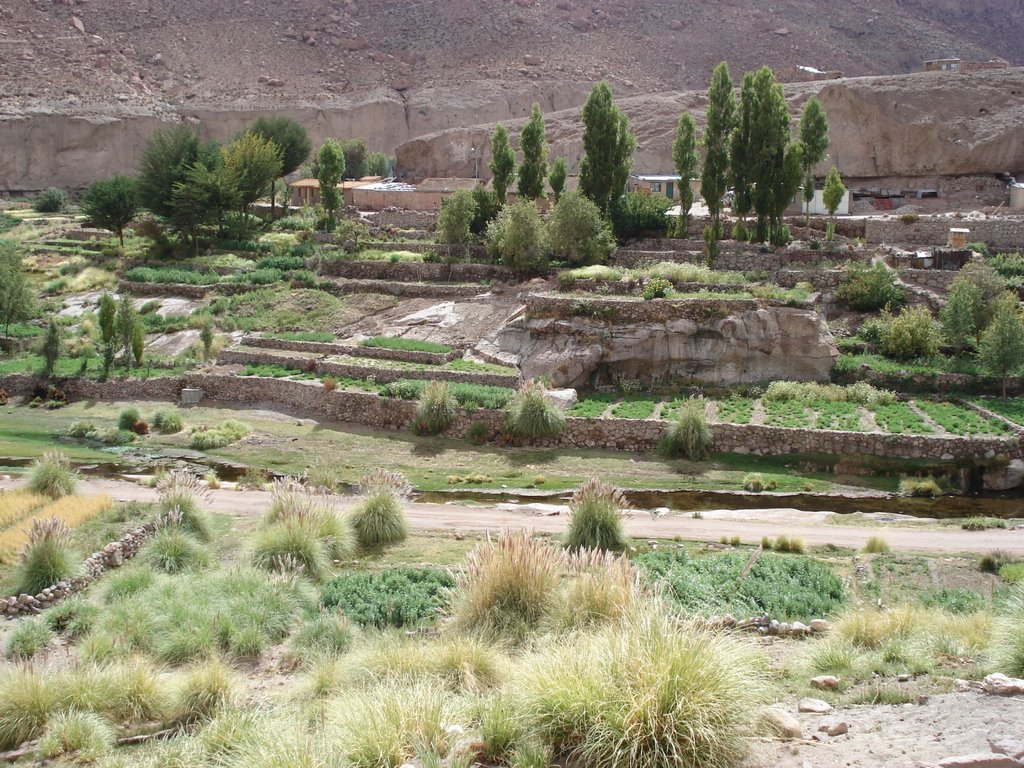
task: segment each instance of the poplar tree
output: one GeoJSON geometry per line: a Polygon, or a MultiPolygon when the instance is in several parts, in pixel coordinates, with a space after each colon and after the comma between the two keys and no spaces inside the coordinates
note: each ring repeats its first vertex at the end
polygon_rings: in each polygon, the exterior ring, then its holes
{"type": "Polygon", "coordinates": [[[832,166],[826,179],[823,194],[823,201],[830,218],[826,228],[826,239],[830,241],[834,239],[835,227],[835,214],[838,209],[847,190],[836,167],[832,166]]]}
{"type": "Polygon", "coordinates": [[[494,190],[501,205],[506,204],[507,191],[515,174],[515,154],[510,143],[508,130],[503,124],[499,124],[495,127],[492,137],[492,158],[489,166],[492,173],[492,181],[494,190]]]}
{"type": "Polygon", "coordinates": [[[680,117],[677,127],[673,148],[673,159],[676,171],[679,176],[680,215],[676,221],[674,234],[684,238],[688,232],[690,213],[693,205],[694,197],[690,181],[696,174],[699,167],[699,158],[696,148],[697,139],[695,122],[689,113],[683,113],[680,117]]]}
{"type": "Polygon", "coordinates": [[[632,164],[632,156],[636,146],[636,140],[629,128],[628,117],[614,104],[612,92],[607,83],[601,82],[595,85],[582,110],[584,155],[580,167],[580,192],[595,203],[601,210],[603,215],[607,216],[613,202],[623,194],[632,164]]]}
{"type": "Polygon", "coordinates": [[[770,68],[765,65],[754,76],[755,111],[751,123],[751,140],[749,146],[753,186],[752,199],[757,218],[755,237],[757,242],[771,241],[775,245],[784,244],[787,238],[782,222],[782,214],[799,186],[800,170],[800,153],[798,145],[791,144],[790,137],[791,116],[781,87],[770,68]]]}
{"type": "Polygon", "coordinates": [[[548,174],[548,180],[556,203],[559,201],[564,191],[567,175],[567,165],[564,157],[559,157],[554,162],[548,174]]]}
{"type": "Polygon", "coordinates": [[[828,136],[829,125],[824,111],[818,98],[812,95],[805,106],[799,125],[799,138],[804,184],[803,198],[805,203],[806,226],[810,224],[810,206],[814,198],[814,186],[813,167],[825,159],[829,143],[828,136]]]}
{"type": "Polygon", "coordinates": [[[751,180],[753,172],[751,157],[751,125],[757,109],[753,72],[746,72],[743,79],[735,129],[731,139],[730,166],[732,183],[734,191],[733,211],[737,218],[732,237],[737,240],[747,240],[749,236],[746,225],[746,219],[753,207],[752,199],[751,180]]]}
{"type": "Polygon", "coordinates": [[[708,105],[706,115],[706,126],[703,138],[705,157],[701,179],[702,195],[708,208],[712,223],[705,233],[709,261],[713,260],[718,251],[717,241],[722,237],[721,217],[724,197],[729,177],[729,154],[731,135],[735,125],[736,107],[733,84],[727,63],[723,61],[714,69],[708,93],[708,105]]]}
{"type": "Polygon", "coordinates": [[[339,206],[339,191],[337,186],[344,176],[345,168],[345,158],[341,146],[335,141],[331,139],[326,139],[317,154],[317,176],[320,187],[320,201],[328,217],[328,228],[333,231],[336,221],[336,212],[339,206]]]}
{"type": "Polygon", "coordinates": [[[518,170],[518,194],[521,199],[535,200],[544,195],[544,184],[547,173],[546,155],[547,151],[544,119],[539,104],[534,103],[531,116],[524,125],[521,132],[520,145],[524,159],[518,170]]]}

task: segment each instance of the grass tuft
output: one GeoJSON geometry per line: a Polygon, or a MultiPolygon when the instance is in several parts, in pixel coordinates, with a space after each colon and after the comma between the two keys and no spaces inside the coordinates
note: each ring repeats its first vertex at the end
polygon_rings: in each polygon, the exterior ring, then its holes
{"type": "Polygon", "coordinates": [[[557,437],[564,429],[566,418],[563,411],[548,401],[544,395],[545,389],[539,382],[529,381],[518,390],[509,402],[505,411],[505,431],[510,437],[532,439],[545,439],[557,437]]]}
{"type": "Polygon", "coordinates": [[[59,499],[74,493],[78,478],[77,473],[71,469],[68,459],[62,454],[58,452],[48,452],[34,462],[29,471],[26,486],[29,491],[55,499],[59,499]]]}
{"type": "Polygon", "coordinates": [[[662,437],[660,444],[661,453],[670,458],[685,458],[691,461],[703,461],[710,457],[713,448],[714,438],[705,414],[705,406],[703,400],[696,399],[689,401],[682,406],[675,421],[669,425],[662,437]]]}
{"type": "Polygon", "coordinates": [[[42,759],[52,759],[75,753],[75,762],[92,763],[113,750],[116,736],[113,726],[97,714],[86,712],[69,711],[59,713],[49,721],[39,743],[38,754],[42,759]]]}
{"type": "Polygon", "coordinates": [[[623,523],[622,510],[629,506],[622,492],[614,487],[595,478],[590,478],[573,495],[569,503],[570,511],[569,525],[565,538],[566,545],[572,550],[587,549],[622,551],[629,546],[623,523]]]}

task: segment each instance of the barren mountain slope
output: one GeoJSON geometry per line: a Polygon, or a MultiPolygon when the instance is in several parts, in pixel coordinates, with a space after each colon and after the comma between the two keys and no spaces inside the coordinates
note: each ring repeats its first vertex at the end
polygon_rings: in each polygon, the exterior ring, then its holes
{"type": "Polygon", "coordinates": [[[703,86],[713,65],[724,57],[739,70],[767,63],[781,71],[803,66],[842,71],[848,76],[915,71],[924,58],[953,55],[980,59],[998,55],[1023,64],[1024,0],[778,0],[770,4],[749,0],[395,0],[0,0],[0,67],[4,83],[0,98],[18,105],[73,96],[82,102],[121,100],[136,104],[182,103],[224,106],[269,106],[311,99],[330,102],[333,95],[374,88],[455,85],[479,80],[514,83],[531,79],[588,82],[603,77],[647,92],[703,86]]]}

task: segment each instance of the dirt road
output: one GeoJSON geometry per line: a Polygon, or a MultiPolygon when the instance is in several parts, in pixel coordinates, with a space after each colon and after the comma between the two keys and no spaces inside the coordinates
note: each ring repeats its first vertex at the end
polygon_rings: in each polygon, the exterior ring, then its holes
{"type": "MultiPolygon", "coordinates": [[[[1024,556],[1024,530],[996,530],[968,532],[953,528],[900,528],[883,525],[852,527],[823,522],[831,516],[828,512],[812,513],[789,509],[705,510],[701,519],[668,515],[657,519],[646,512],[629,512],[626,521],[627,533],[638,539],[668,539],[678,536],[686,540],[718,542],[722,536],[739,536],[743,543],[757,543],[762,537],[797,536],[811,546],[828,544],[855,549],[861,548],[871,536],[882,536],[894,550],[936,553],[988,553],[996,549],[1024,556]]],[[[406,506],[412,527],[418,530],[461,532],[497,531],[503,528],[527,528],[546,533],[559,533],[566,529],[567,516],[553,507],[477,506],[413,503],[406,506]]],[[[269,494],[264,491],[211,490],[211,508],[215,511],[241,517],[261,516],[269,501],[269,494]]],[[[152,501],[156,491],[127,481],[88,479],[79,483],[79,492],[85,494],[107,494],[118,500],[152,501]]],[[[336,497],[338,509],[345,509],[355,501],[352,497],[336,497]]],[[[0,487],[14,487],[14,481],[3,481],[0,487]]]]}

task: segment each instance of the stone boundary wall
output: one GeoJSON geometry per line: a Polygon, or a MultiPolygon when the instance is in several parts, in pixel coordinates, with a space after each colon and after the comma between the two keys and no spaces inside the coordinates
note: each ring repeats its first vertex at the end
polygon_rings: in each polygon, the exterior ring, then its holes
{"type": "Polygon", "coordinates": [[[943,294],[947,293],[958,275],[958,271],[932,269],[928,270],[906,268],[897,271],[898,277],[903,281],[943,294]]]}
{"type": "Polygon", "coordinates": [[[285,364],[291,367],[321,374],[345,378],[362,379],[371,378],[378,383],[390,383],[404,379],[428,379],[458,383],[472,383],[491,386],[516,388],[521,378],[517,375],[505,375],[492,373],[446,370],[441,369],[424,371],[405,370],[347,363],[313,357],[291,357],[281,354],[274,354],[272,350],[259,351],[253,350],[227,349],[218,354],[218,364],[264,365],[285,364]]]}
{"type": "MultiPolygon", "coordinates": [[[[575,279],[567,292],[606,294],[620,296],[633,295],[640,291],[642,283],[631,279],[610,281],[606,280],[582,279],[575,279]]],[[[742,292],[748,290],[751,285],[744,283],[716,283],[710,284],[669,280],[675,289],[683,293],[704,291],[723,292],[742,292]]]]}
{"type": "Polygon", "coordinates": [[[507,267],[485,264],[461,263],[448,264],[442,263],[372,261],[352,259],[350,260],[322,260],[320,266],[320,273],[325,276],[359,279],[387,280],[406,282],[483,282],[497,280],[507,282],[512,281],[516,278],[507,267]]]}
{"type": "Polygon", "coordinates": [[[410,298],[468,298],[477,296],[488,291],[490,287],[481,285],[453,283],[407,283],[388,280],[355,280],[335,279],[331,284],[320,287],[333,295],[346,295],[356,293],[371,293],[410,298]]]}
{"type": "MultiPolygon", "coordinates": [[[[965,374],[939,372],[934,374],[912,374],[894,375],[880,372],[862,364],[856,371],[833,375],[833,381],[842,384],[851,384],[861,380],[880,388],[903,392],[930,393],[948,394],[952,392],[969,392],[980,395],[1002,396],[1002,380],[965,374]]],[[[1015,376],[1007,379],[1007,395],[1014,397],[1024,396],[1024,377],[1015,376]]]]}
{"type": "MultiPolygon", "coordinates": [[[[860,454],[893,458],[916,458],[936,460],[989,459],[1001,454],[1015,459],[1023,456],[1024,430],[1003,438],[973,438],[927,435],[920,436],[794,429],[753,425],[716,424],[711,425],[717,452],[780,455],[796,453],[821,453],[839,456],[860,454]]],[[[414,418],[416,402],[383,398],[375,394],[324,389],[319,382],[209,374],[187,374],[174,380],[179,391],[182,386],[202,389],[206,399],[246,404],[275,403],[289,406],[327,420],[359,424],[378,429],[408,430],[414,418]]],[[[537,442],[541,447],[596,448],[647,452],[655,449],[668,423],[659,420],[591,419],[568,417],[564,432],[555,440],[537,442]]],[[[76,387],[66,386],[69,397],[91,397],[108,400],[143,399],[177,400],[177,392],[168,398],[165,380],[133,381],[140,393],[129,394],[115,381],[89,388],[89,394],[81,394],[76,387]],[[140,397],[146,385],[162,385],[140,397]]],[[[484,423],[492,437],[500,433],[503,412],[486,410],[460,411],[455,423],[446,435],[462,439],[475,422],[484,423]]],[[[7,387],[12,377],[0,378],[0,386],[7,387]]]]}
{"type": "Polygon", "coordinates": [[[82,591],[105,572],[119,567],[126,561],[134,557],[145,543],[157,530],[157,523],[150,522],[130,531],[117,540],[108,544],[101,550],[93,554],[83,562],[83,575],[64,579],[33,596],[24,593],[9,597],[0,603],[6,618],[11,619],[23,614],[36,614],[65,598],[82,591]]]}
{"type": "Polygon", "coordinates": [[[240,344],[248,347],[325,354],[344,354],[375,359],[399,361],[432,365],[441,365],[462,356],[462,350],[454,349],[448,353],[438,353],[410,350],[406,350],[337,343],[286,340],[256,336],[244,336],[240,344]]]}
{"type": "MultiPolygon", "coordinates": [[[[405,251],[420,254],[435,253],[443,257],[450,248],[453,254],[460,254],[464,257],[469,256],[471,261],[488,259],[488,246],[475,244],[463,245],[451,245],[443,243],[425,242],[420,241],[412,242],[401,242],[366,240],[359,240],[358,245],[358,250],[405,251]]],[[[344,246],[347,242],[341,240],[335,233],[315,232],[311,236],[314,242],[344,246]]]]}
{"type": "Polygon", "coordinates": [[[865,237],[868,242],[928,246],[945,246],[948,242],[949,228],[965,228],[970,230],[968,242],[985,242],[995,250],[1018,251],[1024,249],[1024,216],[1014,216],[980,219],[939,216],[919,216],[914,222],[906,223],[898,216],[870,217],[865,220],[865,237]]]}
{"type": "Polygon", "coordinates": [[[428,229],[436,225],[438,213],[433,211],[413,211],[396,208],[388,208],[380,211],[367,217],[366,220],[373,226],[385,228],[410,229],[428,229]]]}
{"type": "MultiPolygon", "coordinates": [[[[785,268],[815,266],[824,262],[869,262],[873,253],[863,250],[806,250],[763,253],[747,249],[722,253],[715,259],[712,269],[723,271],[750,271],[774,273],[785,268]]],[[[612,264],[621,267],[635,267],[645,262],[669,261],[701,265],[705,264],[706,260],[702,251],[664,251],[619,249],[612,257],[612,264]]]]}
{"type": "Polygon", "coordinates": [[[845,270],[809,270],[784,268],[772,274],[772,281],[781,287],[791,288],[802,282],[811,284],[817,292],[833,292],[846,274],[845,270]]]}
{"type": "Polygon", "coordinates": [[[578,296],[551,294],[530,294],[526,300],[526,317],[543,317],[566,318],[575,316],[606,317],[620,324],[658,323],[681,319],[688,319],[699,322],[740,312],[753,311],[770,304],[759,299],[657,299],[649,301],[601,296],[578,296]]]}
{"type": "Polygon", "coordinates": [[[179,296],[190,298],[202,299],[212,292],[216,292],[225,295],[232,295],[245,293],[282,284],[292,285],[287,281],[270,285],[257,285],[245,283],[218,283],[206,285],[131,282],[122,280],[119,284],[119,291],[144,296],[179,296]]]}

